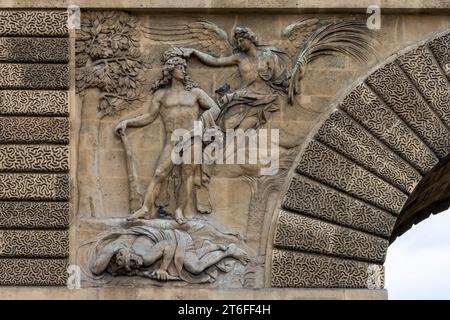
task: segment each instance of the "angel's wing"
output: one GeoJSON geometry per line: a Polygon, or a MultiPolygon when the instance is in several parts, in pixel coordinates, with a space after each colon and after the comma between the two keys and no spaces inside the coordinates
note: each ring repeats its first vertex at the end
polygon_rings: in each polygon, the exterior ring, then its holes
{"type": "Polygon", "coordinates": [[[208,21],[197,21],[192,23],[186,24],[160,25],[156,26],[141,26],[144,36],[154,41],[174,46],[187,47],[192,47],[206,52],[213,55],[218,56],[228,55],[232,53],[232,46],[229,41],[227,33],[215,24],[208,21]]]}
{"type": "Polygon", "coordinates": [[[323,21],[319,21],[319,19],[315,18],[305,18],[287,26],[282,32],[282,39],[287,40],[291,46],[297,49],[305,43],[306,39],[310,36],[312,32],[319,28],[323,21]]]}
{"type": "Polygon", "coordinates": [[[339,54],[345,54],[358,61],[363,62],[367,61],[370,55],[374,53],[372,42],[374,38],[373,32],[367,28],[365,23],[358,21],[346,21],[342,22],[336,22],[327,24],[319,28],[309,36],[300,48],[289,82],[288,95],[289,104],[293,102],[293,97],[298,91],[298,82],[301,77],[305,67],[310,62],[322,56],[339,54]]]}

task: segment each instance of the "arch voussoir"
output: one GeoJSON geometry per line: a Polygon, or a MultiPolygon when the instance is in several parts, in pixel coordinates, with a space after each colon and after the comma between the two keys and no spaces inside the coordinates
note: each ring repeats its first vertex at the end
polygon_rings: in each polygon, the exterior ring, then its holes
{"type": "Polygon", "coordinates": [[[367,288],[384,288],[384,272],[383,265],[389,243],[388,239],[392,237],[397,220],[409,199],[418,197],[413,193],[440,164],[447,163],[450,149],[450,30],[396,54],[354,85],[333,111],[320,124],[304,145],[289,175],[273,229],[272,245],[267,249],[271,267],[270,274],[270,285],[276,287],[367,288]]]}

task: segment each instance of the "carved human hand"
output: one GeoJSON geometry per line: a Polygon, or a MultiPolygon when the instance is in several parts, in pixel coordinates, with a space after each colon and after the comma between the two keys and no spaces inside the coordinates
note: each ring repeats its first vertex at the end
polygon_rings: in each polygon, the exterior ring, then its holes
{"type": "Polygon", "coordinates": [[[128,123],[127,120],[121,120],[116,126],[114,130],[116,135],[120,137],[121,136],[124,134],[128,123]]]}
{"type": "Polygon", "coordinates": [[[196,49],[190,48],[180,48],[182,51],[185,58],[188,58],[189,57],[197,51],[196,49]]]}
{"type": "Polygon", "coordinates": [[[169,273],[168,275],[167,271],[160,269],[159,269],[154,272],[154,273],[156,276],[157,280],[162,281],[167,281],[169,277],[169,273]]]}

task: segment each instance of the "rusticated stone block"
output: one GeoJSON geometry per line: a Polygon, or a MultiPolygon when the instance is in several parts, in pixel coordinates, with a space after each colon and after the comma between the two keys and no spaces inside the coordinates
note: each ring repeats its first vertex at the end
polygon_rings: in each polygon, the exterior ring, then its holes
{"type": "Polygon", "coordinates": [[[53,143],[68,144],[69,140],[69,119],[60,117],[0,117],[0,141],[3,143],[53,143]]]}
{"type": "Polygon", "coordinates": [[[69,225],[69,202],[34,202],[0,201],[0,229],[32,228],[41,229],[52,228],[50,229],[61,228],[67,228],[69,225]]]}
{"type": "Polygon", "coordinates": [[[21,286],[48,286],[65,285],[67,280],[68,275],[67,271],[68,263],[68,259],[0,259],[0,285],[21,286]]]}
{"type": "Polygon", "coordinates": [[[376,93],[385,101],[387,105],[399,115],[415,132],[434,152],[440,158],[445,157],[450,151],[450,133],[445,126],[431,109],[419,93],[416,88],[405,75],[399,66],[394,63],[390,63],[377,70],[367,78],[367,82],[376,93]]]}
{"type": "Polygon", "coordinates": [[[0,89],[46,89],[67,90],[69,87],[69,68],[68,64],[10,64],[0,63],[0,89]]]}
{"type": "Polygon", "coordinates": [[[58,91],[54,90],[50,91],[46,90],[0,90],[0,115],[21,115],[40,116],[38,115],[47,116],[68,116],[69,109],[68,100],[68,91],[58,91]]]}
{"type": "Polygon", "coordinates": [[[0,200],[20,200],[67,201],[69,198],[69,174],[0,174],[0,200]]]}
{"type": "Polygon", "coordinates": [[[339,106],[375,136],[413,165],[417,169],[423,174],[429,171],[438,163],[438,159],[429,148],[400,118],[378,98],[376,94],[363,83],[356,87],[344,100],[339,106]]]}
{"type": "Polygon", "coordinates": [[[411,193],[422,178],[420,174],[404,160],[391,150],[387,148],[377,139],[368,132],[342,111],[337,110],[327,119],[320,129],[315,138],[352,160],[363,167],[374,173],[398,188],[407,193],[411,193]]]}
{"type": "Polygon", "coordinates": [[[69,167],[69,150],[68,146],[54,145],[0,145],[0,172],[29,172],[44,171],[61,172],[68,171],[69,167]]]}
{"type": "Polygon", "coordinates": [[[0,39],[0,61],[7,62],[69,62],[69,38],[24,38],[4,37],[0,39]]]}
{"type": "Polygon", "coordinates": [[[394,226],[396,218],[391,214],[366,203],[339,191],[303,176],[296,175],[292,179],[283,201],[283,207],[290,210],[328,221],[385,237],[389,237],[394,226]]]}
{"type": "Polygon", "coordinates": [[[448,127],[450,127],[450,96],[449,83],[445,76],[436,62],[432,54],[425,45],[423,45],[399,57],[397,60],[402,69],[404,70],[413,83],[420,91],[422,95],[428,103],[438,115],[444,124],[448,127]]]}
{"type": "Polygon", "coordinates": [[[339,189],[362,200],[389,211],[398,214],[407,199],[408,196],[395,187],[327,147],[321,143],[313,140],[306,148],[300,161],[297,167],[297,171],[319,181],[339,189]]]}
{"type": "Polygon", "coordinates": [[[0,25],[0,36],[32,36],[39,37],[37,36],[68,37],[67,19],[68,15],[66,11],[53,11],[31,10],[0,10],[0,21],[3,21],[0,25]]]}
{"type": "Polygon", "coordinates": [[[428,45],[430,49],[433,53],[439,63],[449,79],[450,79],[450,32],[429,42],[428,45]]]}
{"type": "Polygon", "coordinates": [[[53,230],[49,231],[43,230],[0,230],[0,257],[20,257],[35,258],[39,257],[54,258],[63,258],[68,256],[69,240],[68,231],[58,230],[53,230]]]}
{"type": "Polygon", "coordinates": [[[384,287],[384,270],[382,266],[354,260],[337,258],[321,255],[298,252],[279,249],[274,249],[272,256],[272,265],[271,284],[275,287],[293,287],[316,288],[320,287],[333,288],[366,288],[379,289],[384,287]]]}
{"type": "Polygon", "coordinates": [[[278,247],[301,251],[326,254],[367,261],[383,263],[389,242],[385,239],[349,228],[344,227],[305,216],[284,211],[280,211],[274,241],[274,245],[278,247]]]}

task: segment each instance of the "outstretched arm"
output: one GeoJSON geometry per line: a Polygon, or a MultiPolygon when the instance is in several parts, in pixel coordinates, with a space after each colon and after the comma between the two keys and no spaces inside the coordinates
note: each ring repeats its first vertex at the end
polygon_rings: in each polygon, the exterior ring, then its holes
{"type": "Polygon", "coordinates": [[[116,134],[121,135],[125,131],[126,127],[140,127],[145,126],[153,122],[157,117],[159,113],[161,93],[156,92],[153,97],[148,111],[147,113],[136,116],[132,118],[123,120],[118,123],[115,129],[116,134]]]}
{"type": "Polygon", "coordinates": [[[192,49],[192,54],[198,58],[201,62],[207,65],[215,67],[228,66],[235,65],[239,63],[240,59],[239,55],[232,55],[228,57],[217,58],[210,55],[202,52],[195,49],[192,49]]]}

